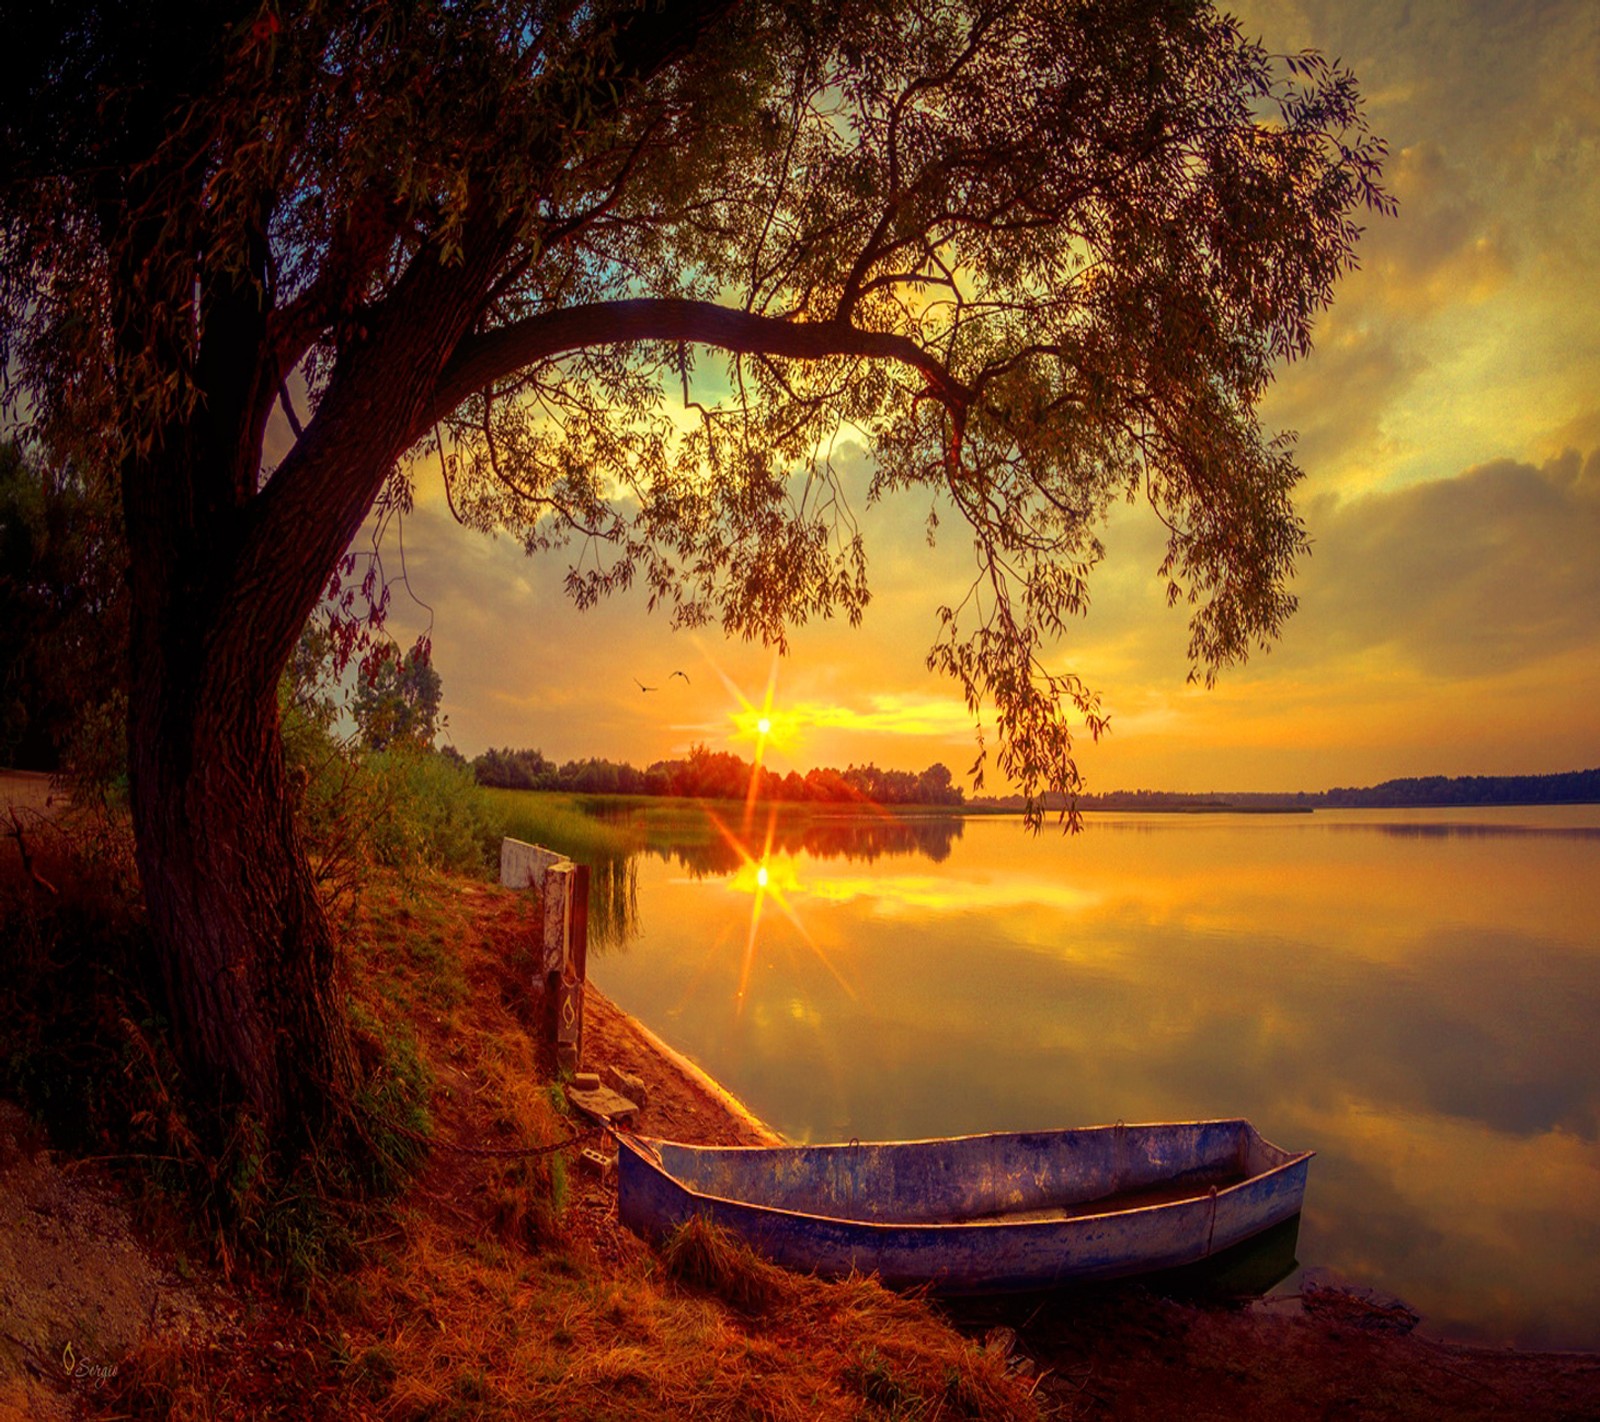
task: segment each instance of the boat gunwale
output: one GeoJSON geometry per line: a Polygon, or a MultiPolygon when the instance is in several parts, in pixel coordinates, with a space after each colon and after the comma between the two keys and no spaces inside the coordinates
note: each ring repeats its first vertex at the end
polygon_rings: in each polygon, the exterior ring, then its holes
{"type": "Polygon", "coordinates": [[[735,1146],[697,1145],[617,1131],[619,1145],[627,1145],[646,1166],[658,1173],[691,1198],[789,1219],[819,1222],[872,1231],[909,1231],[928,1232],[982,1229],[1032,1230],[1078,1228],[1097,1220],[1151,1216],[1210,1203],[1294,1169],[1315,1157],[1315,1150],[1291,1153],[1267,1140],[1247,1119],[1237,1117],[1185,1122],[1123,1123],[1107,1126],[1072,1127],[1041,1131],[983,1132],[910,1141],[834,1142],[818,1146],[735,1146]],[[1019,1219],[1002,1214],[963,1220],[915,1221],[896,1222],[841,1215],[827,1215],[699,1191],[669,1171],[652,1145],[665,1144],[702,1152],[724,1154],[849,1148],[931,1144],[1028,1135],[1059,1135],[1102,1130],[1223,1125],[1241,1123],[1258,1141],[1286,1158],[1268,1169],[1254,1172],[1228,1186],[1207,1188],[1197,1194],[1141,1206],[1039,1219],[1019,1219]]]}

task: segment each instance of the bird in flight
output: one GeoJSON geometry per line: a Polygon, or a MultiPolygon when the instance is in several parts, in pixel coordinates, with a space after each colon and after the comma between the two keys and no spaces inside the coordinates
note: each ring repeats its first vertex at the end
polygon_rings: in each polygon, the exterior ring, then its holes
{"type": "Polygon", "coordinates": [[[690,680],[685,672],[680,670],[676,670],[669,676],[669,680],[675,677],[680,677],[684,680],[686,684],[690,684],[690,680]]]}
{"type": "Polygon", "coordinates": [[[654,686],[648,686],[634,678],[636,684],[642,692],[651,692],[659,689],[654,686]]]}

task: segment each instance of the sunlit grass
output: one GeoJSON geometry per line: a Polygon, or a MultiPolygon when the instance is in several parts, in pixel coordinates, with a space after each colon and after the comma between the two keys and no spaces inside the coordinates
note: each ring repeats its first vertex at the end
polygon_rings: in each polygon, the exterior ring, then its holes
{"type": "Polygon", "coordinates": [[[961,1338],[923,1302],[897,1296],[866,1279],[828,1283],[778,1270],[737,1241],[696,1224],[658,1254],[616,1224],[614,1203],[592,1177],[571,1169],[571,1153],[520,1159],[467,1154],[444,1145],[536,1146],[562,1139],[575,1128],[543,1072],[535,1031],[539,1004],[529,989],[531,926],[540,919],[534,897],[426,871],[406,882],[379,870],[364,896],[358,926],[348,942],[352,991],[374,1033],[403,1027],[430,1079],[435,1148],[416,1179],[296,1318],[274,1315],[243,1348],[158,1338],[122,1362],[106,1393],[108,1416],[163,1416],[188,1422],[218,1417],[217,1397],[230,1397],[239,1416],[487,1419],[608,1417],[633,1422],[682,1417],[800,1419],[979,1417],[1033,1419],[1039,1415],[1027,1381],[1010,1372],[1005,1354],[961,1338]]]}
{"type": "Polygon", "coordinates": [[[542,791],[492,789],[485,791],[489,805],[506,836],[555,850],[581,863],[595,864],[624,858],[644,847],[644,838],[629,817],[597,816],[584,805],[597,797],[542,791]]]}
{"type": "MultiPolygon", "coordinates": [[[[334,1321],[346,1358],[339,1401],[387,1416],[840,1418],[868,1415],[1026,1417],[1036,1415],[1026,1385],[1009,1374],[1003,1356],[966,1343],[918,1301],[902,1299],[865,1280],[828,1284],[786,1273],[752,1255],[745,1246],[701,1227],[688,1232],[659,1257],[574,1198],[585,1186],[563,1174],[560,1157],[527,1163],[440,1157],[437,1175],[397,1210],[391,1234],[347,1274],[334,1321]],[[880,1413],[876,1367],[888,1372],[905,1403],[898,1412],[880,1413]]],[[[556,1115],[524,1017],[504,995],[506,943],[530,908],[518,897],[485,887],[463,897],[439,879],[440,904],[430,912],[384,894],[370,930],[380,943],[412,933],[418,921],[447,920],[458,973],[476,989],[475,1008],[445,1031],[424,1020],[423,1048],[446,1059],[474,1090],[440,1115],[446,1135],[475,1124],[496,1142],[554,1140],[572,1128],[556,1115]]],[[[422,997],[426,967],[375,944],[362,958],[378,1000],[422,997]]]]}

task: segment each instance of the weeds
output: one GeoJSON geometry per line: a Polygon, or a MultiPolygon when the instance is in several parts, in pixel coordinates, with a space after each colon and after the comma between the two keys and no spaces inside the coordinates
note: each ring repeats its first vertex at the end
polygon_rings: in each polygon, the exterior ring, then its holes
{"type": "Polygon", "coordinates": [[[0,860],[0,913],[10,944],[9,970],[0,980],[0,1092],[16,1099],[48,1126],[56,1146],[115,1163],[156,1203],[165,1200],[189,1221],[189,1247],[211,1253],[227,1270],[242,1256],[305,1301],[340,1259],[376,1204],[408,1179],[426,1150],[429,1073],[407,1028],[387,1029],[352,1003],[352,1029],[365,1072],[349,1115],[335,1122],[287,1172],[267,1149],[258,1124],[247,1112],[220,1115],[187,1080],[161,1009],[162,987],[153,975],[154,953],[136,886],[126,822],[117,813],[99,810],[57,818],[13,819],[15,853],[0,860]]]}
{"type": "Polygon", "coordinates": [[[667,1274],[680,1283],[715,1295],[741,1312],[753,1316],[764,1314],[793,1290],[789,1290],[790,1276],[755,1254],[747,1245],[696,1215],[674,1230],[661,1252],[667,1274]]]}

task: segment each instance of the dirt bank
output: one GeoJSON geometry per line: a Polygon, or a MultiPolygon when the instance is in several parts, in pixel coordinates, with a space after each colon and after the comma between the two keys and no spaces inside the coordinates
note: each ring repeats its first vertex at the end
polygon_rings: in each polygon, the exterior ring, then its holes
{"type": "Polygon", "coordinates": [[[29,1118],[12,1104],[0,1100],[0,1422],[23,1418],[44,1422],[77,1416],[116,1376],[123,1360],[138,1347],[158,1337],[189,1343],[214,1340],[233,1327],[236,1310],[230,1298],[181,1257],[161,1248],[137,1227],[123,1190],[90,1162],[56,1159],[29,1118]]]}

